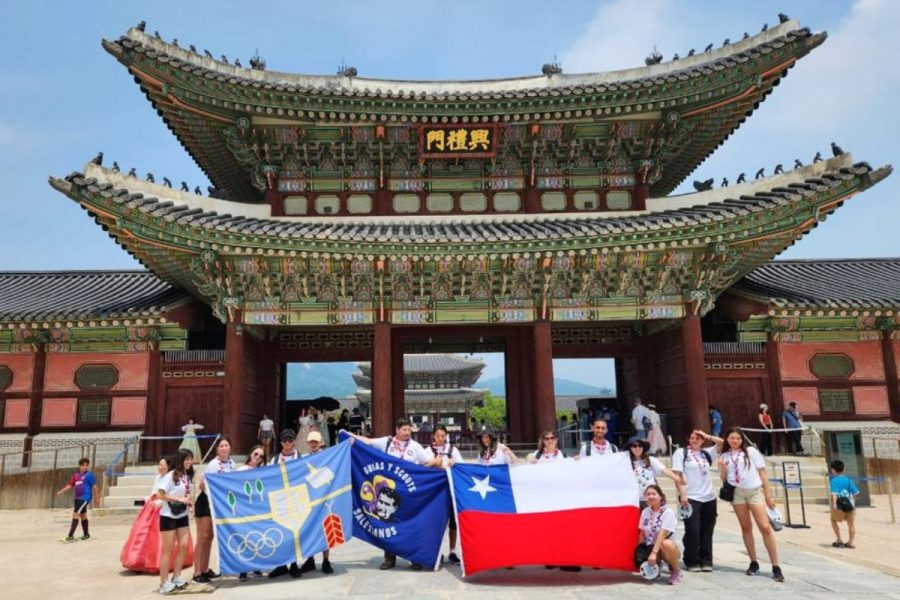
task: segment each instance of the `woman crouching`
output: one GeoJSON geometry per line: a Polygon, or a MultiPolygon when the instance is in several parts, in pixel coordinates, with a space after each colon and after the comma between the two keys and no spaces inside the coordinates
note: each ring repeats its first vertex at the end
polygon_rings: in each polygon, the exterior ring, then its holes
{"type": "Polygon", "coordinates": [[[680,551],[672,536],[675,532],[677,527],[677,518],[674,510],[666,504],[666,498],[661,488],[655,484],[650,484],[644,492],[648,506],[642,512],[639,523],[640,530],[639,537],[639,542],[645,544],[650,550],[647,562],[652,566],[657,566],[661,558],[668,566],[670,573],[668,581],[669,585],[676,585],[682,581],[682,573],[679,567],[680,551]]]}

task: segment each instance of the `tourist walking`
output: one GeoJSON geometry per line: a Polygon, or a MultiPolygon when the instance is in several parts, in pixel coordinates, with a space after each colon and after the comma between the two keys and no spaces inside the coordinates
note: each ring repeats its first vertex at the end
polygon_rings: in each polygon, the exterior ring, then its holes
{"type": "MultiPolygon", "coordinates": [[[[321,433],[316,431],[311,431],[307,437],[307,443],[308,451],[303,457],[311,456],[323,450],[325,446],[321,433]]],[[[323,552],[323,559],[321,565],[321,570],[323,574],[333,574],[334,571],[329,559],[329,550],[323,552]]],[[[317,570],[314,556],[309,556],[299,570],[304,573],[317,570]]]]}
{"type": "Polygon", "coordinates": [[[90,469],[90,459],[81,457],[78,464],[79,469],[70,478],[66,485],[55,494],[60,496],[69,490],[74,490],[73,512],[69,531],[63,542],[75,542],[74,534],[80,521],[83,534],[81,540],[90,540],[88,516],[88,508],[91,504],[93,498],[97,498],[99,504],[99,497],[97,490],[96,480],[90,469]]]}
{"type": "Polygon", "coordinates": [[[195,502],[194,511],[197,533],[197,538],[194,550],[194,574],[193,581],[200,583],[207,583],[221,575],[209,567],[214,532],[211,514],[210,503],[206,489],[205,474],[210,473],[227,473],[236,470],[237,466],[231,458],[231,447],[230,440],[225,437],[219,437],[215,447],[215,455],[205,466],[202,474],[198,479],[197,486],[200,491],[195,502]]]}
{"type": "Polygon", "coordinates": [[[835,540],[832,544],[833,547],[855,549],[854,543],[856,534],[855,521],[855,496],[861,492],[853,481],[843,474],[845,467],[843,461],[835,460],[829,464],[830,483],[829,484],[830,492],[831,514],[830,519],[832,529],[835,535],[835,540]],[[848,540],[845,544],[842,540],[839,526],[840,522],[846,522],[848,527],[848,540]]]}
{"type": "Polygon", "coordinates": [[[188,449],[196,460],[200,460],[202,456],[200,449],[196,432],[204,429],[204,426],[195,422],[195,418],[191,417],[186,424],[181,427],[183,434],[183,439],[178,449],[188,449]]]}
{"type": "Polygon", "coordinates": [[[265,412],[258,426],[257,438],[259,442],[264,448],[267,456],[271,454],[273,441],[275,436],[275,427],[274,422],[265,412]]]}
{"type": "Polygon", "coordinates": [[[751,561],[745,572],[748,576],[758,573],[759,569],[752,526],[754,521],[764,541],[773,570],[773,578],[779,582],[783,582],[784,578],[778,559],[775,535],[768,518],[766,508],[775,509],[775,504],[770,489],[764,457],[756,448],[748,447],[740,428],[734,427],[726,432],[723,452],[718,461],[718,466],[722,480],[726,482],[720,494],[727,502],[730,495],[730,501],[741,528],[744,544],[751,561]]]}
{"type": "MultiPolygon", "coordinates": [[[[435,428],[429,449],[433,455],[441,463],[433,465],[442,468],[449,468],[456,464],[464,461],[457,447],[450,443],[447,428],[440,423],[435,428]]],[[[452,504],[447,506],[449,512],[448,527],[449,549],[448,560],[451,564],[460,565],[460,560],[455,551],[457,542],[457,524],[452,504]]]]}
{"type": "Polygon", "coordinates": [[[672,471],[681,476],[685,484],[679,487],[680,503],[682,507],[690,507],[690,516],[684,519],[684,562],[686,570],[710,572],[713,570],[713,536],[717,518],[717,492],[712,484],[711,473],[714,468],[725,440],[696,429],[689,436],[685,447],[673,452],[672,461],[672,471]]]}
{"type": "Polygon", "coordinates": [[[649,409],[643,405],[640,397],[634,397],[634,406],[631,417],[631,423],[634,431],[634,435],[642,439],[647,439],[647,436],[652,427],[649,409]]]}
{"type": "Polygon", "coordinates": [[[628,441],[628,446],[631,456],[632,468],[640,489],[640,508],[646,507],[645,489],[649,486],[657,483],[657,477],[665,475],[674,481],[676,485],[681,484],[681,478],[656,458],[649,455],[650,445],[648,441],[633,435],[628,441]]]}
{"type": "Polygon", "coordinates": [[[650,429],[647,438],[650,444],[650,455],[659,456],[665,454],[668,448],[666,440],[661,428],[661,419],[654,404],[649,404],[647,407],[650,418],[650,429]]]}
{"type": "Polygon", "coordinates": [[[180,576],[190,538],[188,514],[193,502],[191,496],[193,477],[193,455],[189,450],[182,448],[176,453],[172,470],[162,477],[158,483],[157,498],[163,502],[160,511],[159,527],[161,539],[159,565],[160,583],[159,594],[172,594],[178,589],[186,587],[188,582],[180,576]],[[171,558],[176,541],[178,545],[174,563],[171,558]],[[169,580],[170,570],[173,575],[169,580]]]}
{"type": "Polygon", "coordinates": [[[682,574],[679,566],[680,554],[678,546],[674,540],[677,528],[677,518],[673,509],[666,504],[666,498],[661,488],[655,484],[651,484],[645,489],[647,505],[642,511],[639,522],[639,543],[648,547],[649,553],[647,561],[652,567],[657,567],[660,559],[668,565],[670,573],[668,581],[669,585],[678,585],[682,579],[682,574]]]}
{"type": "MultiPolygon", "coordinates": [[[[411,423],[405,419],[400,419],[396,422],[394,435],[375,438],[370,438],[354,434],[355,438],[396,458],[417,464],[428,466],[436,466],[441,464],[441,459],[425,449],[417,442],[411,438],[412,434],[411,423]]],[[[383,563],[378,567],[382,570],[393,569],[396,565],[396,555],[385,550],[383,563]]],[[[410,566],[417,571],[422,570],[422,565],[414,563],[410,566]]]]}
{"type": "Polygon", "coordinates": [[[358,407],[352,409],[352,414],[349,419],[349,427],[348,431],[352,434],[359,435],[363,435],[363,426],[365,421],[360,412],[358,407]]]}
{"type": "Polygon", "coordinates": [[[711,435],[715,437],[719,437],[721,433],[723,424],[722,416],[720,412],[716,406],[710,405],[710,414],[709,412],[711,427],[711,435]]]}
{"type": "Polygon", "coordinates": [[[759,449],[762,454],[770,457],[773,453],[773,442],[772,435],[773,425],[772,418],[769,412],[767,404],[760,404],[758,417],[759,425],[764,431],[760,432],[760,442],[759,449]]]}
{"type": "Polygon", "coordinates": [[[787,429],[788,436],[791,443],[791,451],[796,455],[804,455],[805,451],[802,444],[802,430],[803,428],[802,417],[794,401],[789,403],[788,407],[782,414],[782,423],[784,428],[787,429]]]}
{"type": "Polygon", "coordinates": [[[608,433],[608,422],[601,418],[595,418],[591,425],[592,439],[582,444],[577,458],[586,457],[593,457],[609,455],[618,452],[618,448],[611,442],[607,441],[608,433]]]}
{"type": "MultiPolygon", "coordinates": [[[[283,464],[298,459],[300,455],[295,443],[296,435],[293,429],[283,429],[280,436],[281,451],[273,457],[270,464],[283,464]]],[[[273,579],[289,573],[292,578],[298,578],[302,576],[302,572],[296,562],[291,562],[290,565],[281,565],[269,572],[268,577],[273,579]]],[[[301,415],[301,419],[306,418],[301,415]]]]}
{"type": "MultiPolygon", "coordinates": [[[[247,456],[245,463],[236,469],[236,471],[245,471],[265,466],[267,461],[267,452],[265,446],[260,444],[252,447],[247,456]]],[[[248,577],[247,572],[240,572],[238,578],[242,582],[247,581],[248,577]]],[[[254,575],[261,578],[264,574],[260,571],[254,571],[254,575]]]]}

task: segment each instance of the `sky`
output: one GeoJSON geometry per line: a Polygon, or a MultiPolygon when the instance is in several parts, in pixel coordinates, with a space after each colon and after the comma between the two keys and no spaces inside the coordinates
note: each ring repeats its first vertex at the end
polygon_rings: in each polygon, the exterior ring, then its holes
{"type": "MultiPolygon", "coordinates": [[[[212,0],[150,2],[33,0],[4,5],[4,25],[0,43],[4,64],[0,76],[0,270],[140,268],[136,262],[122,250],[72,202],[48,187],[47,178],[78,170],[100,150],[124,167],[206,187],[208,182],[150,106],[125,70],[99,46],[102,38],[116,38],[142,19],[150,33],[157,29],[165,39],[247,61],[257,48],[271,70],[332,75],[341,64],[356,66],[361,76],[401,79],[475,79],[539,74],[541,65],[557,58],[566,73],[598,71],[639,66],[654,46],[668,58],[760,30],[763,23],[775,24],[781,10],[815,31],[827,30],[830,38],[797,65],[746,123],[690,176],[677,192],[691,191],[692,180],[735,178],[739,172],[753,173],[762,166],[770,173],[776,163],[791,165],[797,156],[806,164],[818,150],[827,156],[831,140],[874,166],[898,162],[900,75],[894,44],[900,27],[900,2],[893,0],[756,0],[752,2],[683,0],[633,0],[548,2],[544,0],[264,2],[212,0]]],[[[900,174],[850,201],[813,232],[783,254],[781,258],[818,258],[900,256],[896,232],[900,217],[900,174]]]]}

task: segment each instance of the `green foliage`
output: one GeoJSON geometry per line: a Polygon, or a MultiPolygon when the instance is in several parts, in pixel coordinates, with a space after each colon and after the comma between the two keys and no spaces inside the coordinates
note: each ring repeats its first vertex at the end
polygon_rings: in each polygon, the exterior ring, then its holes
{"type": "Polygon", "coordinates": [[[504,430],[506,427],[506,405],[505,398],[496,396],[488,392],[485,396],[483,406],[472,408],[470,415],[480,422],[483,419],[488,426],[498,430],[504,430]]]}

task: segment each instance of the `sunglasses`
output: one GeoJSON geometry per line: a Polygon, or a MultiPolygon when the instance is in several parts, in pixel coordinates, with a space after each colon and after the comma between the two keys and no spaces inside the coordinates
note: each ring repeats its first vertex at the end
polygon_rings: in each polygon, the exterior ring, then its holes
{"type": "Polygon", "coordinates": [[[641,444],[635,443],[637,444],[633,444],[629,447],[634,448],[641,448],[644,446],[641,444]]]}
{"type": "Polygon", "coordinates": [[[546,440],[554,440],[558,438],[555,436],[544,436],[543,439],[546,440]]]}
{"type": "Polygon", "coordinates": [[[255,452],[251,454],[252,457],[257,458],[261,458],[264,456],[263,454],[258,452],[255,452]]]}

